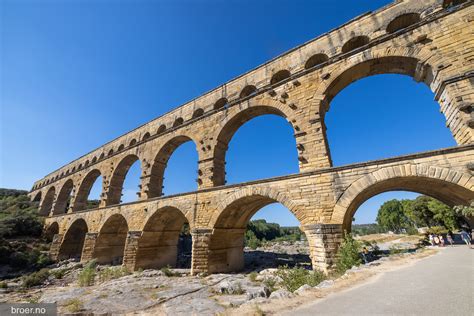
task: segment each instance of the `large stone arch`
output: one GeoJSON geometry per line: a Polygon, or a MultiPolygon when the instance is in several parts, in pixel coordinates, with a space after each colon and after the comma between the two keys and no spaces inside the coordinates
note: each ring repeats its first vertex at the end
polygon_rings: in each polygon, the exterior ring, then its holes
{"type": "Polygon", "coordinates": [[[101,264],[121,264],[123,260],[125,247],[129,226],[126,219],[123,215],[117,213],[108,217],[102,225],[97,236],[92,257],[97,259],[97,262],[101,264]]]}
{"type": "Polygon", "coordinates": [[[237,191],[231,194],[227,197],[218,203],[218,211],[214,212],[209,222],[208,227],[215,228],[226,209],[234,203],[242,199],[248,199],[254,197],[261,197],[263,201],[269,202],[264,205],[274,203],[279,203],[286,207],[300,222],[304,222],[304,215],[298,208],[297,204],[292,201],[285,193],[276,191],[275,189],[260,187],[249,187],[244,189],[237,191]]]}
{"type": "MultiPolygon", "coordinates": [[[[147,196],[148,198],[157,197],[161,196],[163,193],[164,175],[167,164],[170,158],[178,147],[188,142],[193,142],[196,147],[196,151],[198,155],[198,160],[200,155],[198,148],[197,143],[191,136],[185,135],[178,135],[168,140],[160,149],[154,158],[150,170],[148,177],[147,196]]],[[[198,161],[196,161],[196,169],[198,165],[198,161]]]]}
{"type": "Polygon", "coordinates": [[[88,197],[93,186],[96,180],[102,175],[100,169],[94,169],[89,171],[86,175],[82,180],[75,196],[75,199],[73,207],[73,212],[74,212],[86,209],[87,205],[88,197]]]}
{"type": "Polygon", "coordinates": [[[32,201],[35,202],[41,203],[42,193],[43,192],[39,191],[32,197],[32,201]]]}
{"type": "MultiPolygon", "coordinates": [[[[169,265],[175,267],[177,264],[178,253],[179,249],[180,235],[182,228],[185,223],[192,224],[188,220],[184,212],[177,208],[172,206],[165,206],[159,208],[150,215],[144,222],[143,228],[141,229],[142,233],[138,241],[134,268],[160,268],[169,265]]],[[[189,252],[191,251],[189,246],[189,252]]]]}
{"type": "Polygon", "coordinates": [[[432,166],[424,164],[405,164],[401,165],[386,167],[373,172],[360,178],[352,183],[337,200],[330,222],[337,224],[342,224],[345,229],[350,230],[352,217],[360,205],[369,198],[380,193],[388,191],[405,190],[412,191],[431,196],[451,206],[459,204],[467,205],[469,201],[474,200],[474,180],[472,175],[463,172],[436,166],[432,166]]]}
{"type": "Polygon", "coordinates": [[[115,168],[111,176],[109,185],[108,187],[106,200],[105,202],[106,206],[119,204],[121,201],[122,192],[123,188],[123,184],[126,176],[130,168],[136,161],[140,161],[139,157],[134,154],[129,154],[122,158],[115,168]]]}
{"type": "Polygon", "coordinates": [[[255,98],[240,104],[235,113],[229,112],[222,121],[214,134],[215,140],[212,156],[213,162],[213,176],[212,180],[215,185],[225,185],[225,161],[229,143],[234,135],[240,127],[250,120],[259,116],[271,114],[282,117],[287,120],[292,127],[295,136],[300,132],[303,127],[303,123],[298,121],[295,114],[287,104],[266,98],[255,98]]]}
{"type": "Polygon", "coordinates": [[[72,179],[68,179],[62,186],[54,204],[53,210],[53,214],[55,215],[60,214],[67,213],[69,206],[71,198],[71,194],[74,188],[74,183],[72,179]]]}
{"type": "Polygon", "coordinates": [[[55,187],[51,186],[46,193],[41,203],[39,210],[39,215],[45,216],[49,215],[52,209],[55,197],[55,187]]]}
{"type": "Polygon", "coordinates": [[[86,235],[89,230],[88,226],[85,220],[80,218],[72,222],[66,230],[66,232],[59,248],[58,257],[59,260],[67,259],[72,258],[81,258],[85,239],[86,235]]]}
{"type": "MultiPolygon", "coordinates": [[[[436,54],[424,48],[420,48],[396,46],[388,48],[371,48],[350,57],[340,62],[337,68],[332,69],[329,79],[321,81],[313,96],[314,103],[312,106],[314,113],[319,113],[324,122],[325,113],[330,109],[330,103],[335,96],[352,83],[360,79],[380,74],[400,74],[412,77],[415,81],[424,83],[428,86],[435,96],[440,93],[437,90],[440,86],[441,81],[445,79],[435,71],[440,61],[448,61],[447,57],[436,54]]],[[[458,130],[460,128],[459,121],[464,122],[467,115],[463,113],[456,107],[456,103],[446,100],[452,99],[456,96],[448,96],[439,100],[440,108],[446,118],[448,127],[449,127],[454,138],[458,144],[466,143],[466,137],[465,133],[471,133],[467,127],[463,133],[458,130]]]]}
{"type": "Polygon", "coordinates": [[[301,222],[303,219],[303,214],[298,212],[297,208],[285,195],[269,189],[259,188],[254,188],[233,194],[218,205],[221,209],[212,218],[209,226],[213,228],[209,241],[208,262],[208,268],[210,273],[221,272],[234,272],[244,269],[244,235],[247,224],[253,215],[263,207],[272,203],[279,202],[288,208],[297,218],[301,222]]]}

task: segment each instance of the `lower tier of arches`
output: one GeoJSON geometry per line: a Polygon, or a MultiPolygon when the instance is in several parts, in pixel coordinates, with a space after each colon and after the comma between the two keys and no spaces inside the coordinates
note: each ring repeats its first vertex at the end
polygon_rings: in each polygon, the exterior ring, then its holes
{"type": "Polygon", "coordinates": [[[200,273],[234,272],[244,268],[244,239],[245,229],[251,217],[263,207],[271,203],[281,203],[295,216],[307,238],[313,267],[327,272],[334,265],[337,251],[345,230],[350,230],[350,222],[357,208],[370,197],[386,191],[401,190],[416,192],[430,196],[450,206],[470,204],[474,199],[474,176],[472,166],[474,159],[474,147],[470,145],[455,148],[323,170],[318,172],[289,176],[179,195],[69,214],[65,214],[46,218],[45,233],[52,242],[51,254],[54,259],[80,258],[83,262],[94,258],[104,264],[122,264],[133,270],[141,268],[160,268],[164,266],[180,266],[178,254],[184,245],[191,249],[191,270],[193,274],[200,273]],[[191,232],[192,243],[183,240],[183,226],[191,232]]]}

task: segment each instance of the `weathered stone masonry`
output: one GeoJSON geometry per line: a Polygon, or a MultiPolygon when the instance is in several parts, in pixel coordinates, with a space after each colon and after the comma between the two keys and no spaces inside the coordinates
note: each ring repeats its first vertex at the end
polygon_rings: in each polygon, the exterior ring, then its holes
{"type": "Polygon", "coordinates": [[[194,100],[114,140],[53,172],[35,183],[30,193],[31,198],[40,201],[40,214],[46,216],[45,232],[54,237],[50,253],[57,259],[79,256],[84,260],[96,258],[103,263],[122,263],[131,269],[158,267],[176,263],[177,244],[180,229],[185,222],[190,223],[193,239],[192,273],[240,270],[243,266],[243,235],[247,222],[261,207],[274,202],[282,203],[297,217],[309,241],[313,266],[325,270],[332,265],[344,230],[350,229],[351,219],[360,204],[372,196],[390,190],[408,190],[430,195],[450,205],[465,204],[474,199],[473,163],[474,159],[474,116],[472,111],[474,100],[474,41],[472,28],[474,17],[472,2],[460,1],[411,0],[393,3],[377,11],[363,15],[334,30],[290,51],[194,100]],[[348,85],[357,79],[382,73],[395,73],[408,75],[430,87],[458,146],[447,149],[333,168],[323,120],[333,98],[348,85]],[[286,118],[294,130],[300,170],[298,174],[234,185],[225,185],[225,155],[232,136],[246,121],[263,114],[275,114],[286,118]],[[162,196],[163,175],[168,160],[176,148],[189,140],[195,143],[199,157],[197,177],[198,191],[171,196],[162,196]],[[139,202],[120,204],[123,182],[129,168],[138,159],[142,170],[139,202]],[[85,210],[88,195],[94,182],[101,175],[103,179],[101,200],[98,209],[85,210]]]}

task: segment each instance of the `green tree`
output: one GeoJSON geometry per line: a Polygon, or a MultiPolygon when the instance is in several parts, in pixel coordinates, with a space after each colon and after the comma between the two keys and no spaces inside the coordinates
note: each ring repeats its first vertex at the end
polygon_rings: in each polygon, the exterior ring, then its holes
{"type": "Polygon", "coordinates": [[[403,200],[402,202],[405,214],[416,227],[422,227],[443,226],[448,229],[452,230],[457,228],[460,217],[454,209],[435,199],[427,196],[420,196],[413,200],[403,200]]]}
{"type": "Polygon", "coordinates": [[[471,205],[459,205],[454,207],[454,211],[457,212],[455,213],[461,216],[472,217],[474,216],[474,201],[473,201],[469,204],[471,205]]]}
{"type": "Polygon", "coordinates": [[[389,230],[399,233],[405,228],[410,227],[410,222],[404,212],[403,204],[398,200],[394,199],[384,203],[380,208],[376,219],[377,223],[383,228],[389,230]]]}

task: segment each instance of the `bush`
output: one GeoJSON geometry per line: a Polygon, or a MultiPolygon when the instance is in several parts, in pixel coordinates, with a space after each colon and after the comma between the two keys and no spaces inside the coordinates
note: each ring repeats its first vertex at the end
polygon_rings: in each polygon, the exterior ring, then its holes
{"type": "Polygon", "coordinates": [[[71,313],[75,313],[80,311],[83,310],[83,302],[76,298],[75,299],[71,299],[66,302],[65,304],[65,308],[71,313]]]}
{"type": "Polygon", "coordinates": [[[178,272],[174,272],[171,270],[171,266],[167,265],[167,266],[161,268],[160,271],[161,271],[168,277],[172,277],[178,276],[182,275],[178,272]]]}
{"type": "Polygon", "coordinates": [[[256,282],[256,279],[258,275],[258,273],[254,271],[255,272],[251,272],[248,276],[250,281],[255,282],[256,282]]]}
{"type": "Polygon", "coordinates": [[[245,234],[245,242],[246,246],[247,246],[254,250],[261,246],[262,244],[261,240],[258,239],[253,231],[249,230],[247,230],[245,234]]]}
{"type": "Polygon", "coordinates": [[[276,273],[276,275],[282,279],[281,285],[289,291],[293,292],[300,287],[305,284],[312,286],[316,286],[325,279],[325,275],[321,272],[317,270],[312,271],[301,268],[289,268],[286,266],[282,267],[279,267],[276,273]]]}
{"type": "Polygon", "coordinates": [[[91,260],[84,266],[83,270],[79,273],[78,278],[78,282],[79,286],[83,287],[86,286],[90,286],[94,284],[94,282],[96,274],[96,260],[91,260]]]}
{"type": "Polygon", "coordinates": [[[53,262],[49,256],[41,253],[37,258],[36,263],[39,268],[47,266],[53,263],[53,262]]]}
{"type": "Polygon", "coordinates": [[[271,277],[269,277],[264,279],[263,283],[270,291],[271,292],[275,291],[276,287],[276,283],[277,283],[275,279],[271,277]]]}
{"type": "Polygon", "coordinates": [[[114,279],[130,274],[130,273],[126,267],[120,266],[122,267],[107,267],[99,271],[99,282],[103,282],[114,279]]]}
{"type": "Polygon", "coordinates": [[[45,280],[49,277],[49,269],[44,268],[40,270],[40,271],[32,273],[24,278],[22,283],[23,287],[28,288],[39,285],[43,284],[45,280]]]}
{"type": "Polygon", "coordinates": [[[354,239],[350,233],[348,234],[346,233],[343,241],[338,251],[338,259],[337,263],[336,268],[339,273],[343,273],[354,266],[360,265],[362,261],[359,254],[360,248],[360,243],[354,239]]]}
{"type": "Polygon", "coordinates": [[[52,271],[51,270],[51,274],[57,279],[62,279],[64,276],[66,272],[66,269],[61,269],[52,271]]]}
{"type": "Polygon", "coordinates": [[[1,281],[3,282],[0,282],[0,287],[1,289],[5,289],[9,287],[8,286],[6,282],[5,281],[1,281]]]}

